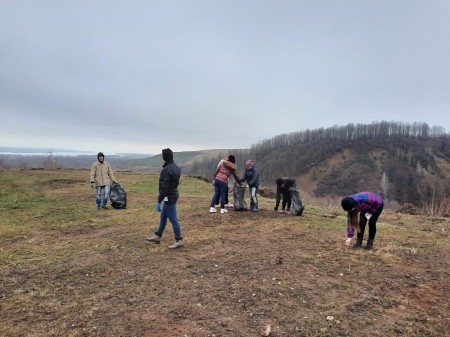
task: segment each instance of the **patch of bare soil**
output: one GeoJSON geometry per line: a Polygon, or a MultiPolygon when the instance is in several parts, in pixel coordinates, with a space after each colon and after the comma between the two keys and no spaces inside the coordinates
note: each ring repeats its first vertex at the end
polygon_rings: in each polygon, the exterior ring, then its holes
{"type": "MultiPolygon", "coordinates": [[[[174,250],[166,249],[174,237],[169,223],[160,245],[148,243],[143,239],[154,230],[148,224],[130,223],[101,228],[85,224],[36,240],[34,244],[55,246],[54,254],[61,254],[61,259],[54,263],[35,265],[31,263],[3,268],[0,292],[1,313],[0,330],[2,336],[217,336],[446,336],[449,330],[449,277],[448,246],[437,246],[425,238],[408,240],[408,231],[390,243],[380,228],[374,251],[354,250],[344,245],[344,223],[341,237],[335,231],[313,225],[337,220],[305,212],[301,218],[264,209],[257,213],[231,211],[227,214],[208,214],[206,207],[202,212],[179,212],[185,243],[184,247],[174,250]],[[61,253],[79,242],[89,247],[70,257],[61,253]]],[[[27,249],[28,241],[20,239],[10,244],[17,250],[27,249]]],[[[115,209],[102,213],[114,217],[115,209]]]]}

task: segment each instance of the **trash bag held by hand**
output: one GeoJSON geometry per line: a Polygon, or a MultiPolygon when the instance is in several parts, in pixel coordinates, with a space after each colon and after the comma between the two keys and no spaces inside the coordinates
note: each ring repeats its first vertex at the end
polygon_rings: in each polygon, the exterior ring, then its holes
{"type": "Polygon", "coordinates": [[[291,214],[293,214],[295,216],[301,216],[303,212],[304,208],[304,205],[302,201],[299,193],[295,188],[291,188],[290,191],[292,200],[291,209],[291,214]]]}
{"type": "Polygon", "coordinates": [[[247,206],[245,200],[245,196],[246,186],[242,185],[241,187],[238,183],[235,183],[234,186],[233,191],[234,205],[234,209],[237,211],[243,211],[247,210],[247,206]]]}
{"type": "Polygon", "coordinates": [[[110,196],[111,206],[116,209],[125,209],[127,204],[127,194],[124,188],[121,184],[113,182],[110,189],[110,196]]]}

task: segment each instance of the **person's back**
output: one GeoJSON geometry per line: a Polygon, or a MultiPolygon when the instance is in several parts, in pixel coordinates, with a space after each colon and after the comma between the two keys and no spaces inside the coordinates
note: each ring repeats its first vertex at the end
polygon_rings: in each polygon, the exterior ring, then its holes
{"type": "Polygon", "coordinates": [[[165,163],[162,170],[160,174],[159,183],[159,191],[160,195],[163,195],[168,198],[167,204],[175,204],[179,196],[178,187],[181,174],[181,169],[177,166],[173,160],[165,163]]]}
{"type": "Polygon", "coordinates": [[[237,167],[236,166],[233,162],[225,160],[223,160],[218,167],[215,174],[215,179],[224,182],[228,182],[230,175],[233,175],[238,182],[239,179],[236,174],[237,167]]]}

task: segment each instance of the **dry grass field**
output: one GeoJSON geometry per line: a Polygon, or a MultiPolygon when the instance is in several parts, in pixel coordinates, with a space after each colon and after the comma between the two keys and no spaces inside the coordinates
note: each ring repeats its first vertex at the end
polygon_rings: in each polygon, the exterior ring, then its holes
{"type": "Polygon", "coordinates": [[[385,212],[380,217],[374,251],[357,251],[345,246],[345,215],[340,208],[323,208],[307,204],[302,217],[295,217],[273,211],[274,200],[260,197],[261,212],[208,213],[213,190],[212,185],[193,178],[182,177],[178,210],[185,246],[173,251],[166,247],[173,242],[173,233],[169,223],[160,245],[147,243],[144,238],[154,232],[160,215],[155,210],[158,175],[117,171],[116,177],[128,191],[128,209],[95,210],[94,191],[88,184],[88,170],[30,171],[0,171],[0,336],[181,336],[232,336],[448,336],[450,283],[449,238],[450,222],[448,218],[436,219],[385,212]]]}

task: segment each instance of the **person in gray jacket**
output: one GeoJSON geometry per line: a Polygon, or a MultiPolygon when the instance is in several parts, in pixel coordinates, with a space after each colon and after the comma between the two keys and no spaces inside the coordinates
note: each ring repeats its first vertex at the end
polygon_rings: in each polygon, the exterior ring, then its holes
{"type": "Polygon", "coordinates": [[[103,152],[99,152],[97,156],[97,161],[93,163],[91,168],[90,175],[90,182],[92,187],[96,186],[96,205],[97,209],[103,208],[104,209],[108,209],[108,206],[107,206],[111,182],[116,182],[113,171],[109,163],[105,159],[103,152]]]}
{"type": "Polygon", "coordinates": [[[249,187],[250,197],[250,210],[254,212],[258,212],[258,203],[257,194],[260,183],[260,178],[258,170],[256,168],[253,160],[250,159],[246,161],[245,167],[246,165],[246,170],[243,177],[240,180],[241,183],[246,181],[249,187]]]}

